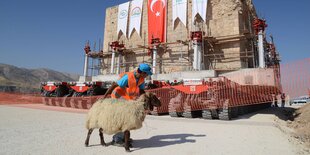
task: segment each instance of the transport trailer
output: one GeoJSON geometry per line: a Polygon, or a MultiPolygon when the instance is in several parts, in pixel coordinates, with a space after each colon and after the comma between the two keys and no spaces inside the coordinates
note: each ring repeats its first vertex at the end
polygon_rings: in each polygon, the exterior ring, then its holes
{"type": "Polygon", "coordinates": [[[148,90],[157,94],[162,102],[162,106],[154,110],[151,114],[158,115],[169,113],[170,117],[184,117],[189,118],[202,117],[206,119],[211,119],[230,120],[231,118],[235,118],[241,115],[266,108],[270,107],[276,95],[280,95],[280,89],[274,86],[252,85],[241,85],[232,81],[225,77],[218,77],[216,78],[210,78],[206,81],[202,81],[198,84],[192,85],[184,84],[176,86],[170,86],[150,90],[148,90]]]}
{"type": "Polygon", "coordinates": [[[104,95],[107,90],[111,84],[111,82],[110,82],[92,81],[90,82],[70,82],[70,85],[72,92],[73,93],[69,95],[74,97],[87,96],[104,95]]]}
{"type": "Polygon", "coordinates": [[[87,96],[104,95],[107,90],[111,84],[113,82],[103,82],[99,81],[85,82],[54,82],[50,81],[48,82],[42,82],[41,85],[41,96],[46,97],[76,97],[87,96]]]}
{"type": "Polygon", "coordinates": [[[70,87],[68,83],[66,82],[55,82],[49,81],[47,82],[41,82],[41,96],[48,97],[62,97],[69,94],[70,90],[70,87]]]}
{"type": "MultiPolygon", "coordinates": [[[[263,69],[247,69],[221,74],[217,77],[201,78],[196,78],[168,80],[154,80],[146,81],[146,91],[153,92],[158,96],[162,103],[162,107],[155,107],[151,114],[154,115],[169,115],[172,117],[179,117],[192,118],[201,117],[207,119],[212,119],[229,120],[244,114],[265,108],[270,107],[273,102],[276,102],[276,98],[281,94],[281,86],[277,77],[278,77],[274,69],[270,68],[265,68],[263,69]]],[[[75,92],[71,95],[66,95],[63,97],[51,97],[51,95],[45,97],[44,102],[47,105],[62,106],[67,107],[88,109],[98,99],[102,97],[102,96],[110,86],[112,82],[95,82],[72,83],[62,83],[62,85],[70,87],[71,91],[75,92]]],[[[57,88],[58,88],[56,84],[51,83],[44,85],[44,89],[49,89],[55,93],[57,88]]],[[[188,74],[180,73],[181,76],[175,76],[178,77],[182,77],[188,74]]],[[[167,79],[166,75],[161,79],[167,79]]],[[[189,75],[197,72],[198,71],[192,72],[189,75]]],[[[206,72],[200,72],[205,74],[206,72]]]]}

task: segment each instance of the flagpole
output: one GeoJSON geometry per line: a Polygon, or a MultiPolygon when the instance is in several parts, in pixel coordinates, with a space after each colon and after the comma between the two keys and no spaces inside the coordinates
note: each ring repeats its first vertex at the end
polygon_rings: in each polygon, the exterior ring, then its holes
{"type": "Polygon", "coordinates": [[[165,12],[166,16],[166,20],[165,18],[166,21],[164,26],[165,38],[165,42],[167,42],[167,29],[168,15],[168,0],[166,0],[166,14],[165,12]]]}

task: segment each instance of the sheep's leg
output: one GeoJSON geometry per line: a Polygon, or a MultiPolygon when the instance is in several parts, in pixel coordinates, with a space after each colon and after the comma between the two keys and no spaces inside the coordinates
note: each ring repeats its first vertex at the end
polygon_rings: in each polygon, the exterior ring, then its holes
{"type": "Polygon", "coordinates": [[[126,151],[129,152],[130,152],[129,146],[130,146],[129,142],[130,136],[130,131],[127,130],[124,132],[125,144],[124,146],[126,151]]]}
{"type": "Polygon", "coordinates": [[[89,139],[91,134],[93,130],[94,129],[89,129],[86,140],[85,141],[85,146],[88,147],[89,145],[89,139]]]}
{"type": "Polygon", "coordinates": [[[99,130],[99,133],[101,145],[106,146],[107,146],[107,145],[104,140],[103,134],[103,130],[101,127],[99,130]]]}

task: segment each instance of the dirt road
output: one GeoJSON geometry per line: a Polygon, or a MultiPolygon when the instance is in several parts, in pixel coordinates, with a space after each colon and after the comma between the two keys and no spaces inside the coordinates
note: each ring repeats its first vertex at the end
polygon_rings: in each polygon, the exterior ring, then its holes
{"type": "MultiPolygon", "coordinates": [[[[261,112],[240,117],[236,120],[228,121],[176,118],[172,118],[168,116],[148,116],[142,129],[130,132],[134,140],[131,155],[140,154],[152,154],[156,155],[163,154],[193,155],[199,154],[203,155],[208,154],[214,155],[219,154],[257,155],[268,154],[272,155],[277,154],[283,155],[302,154],[307,154],[301,147],[292,142],[290,137],[279,130],[274,123],[275,115],[269,113],[270,109],[261,112]]],[[[67,110],[66,108],[56,107],[48,107],[36,104],[37,105],[0,105],[0,154],[102,154],[125,154],[124,148],[113,146],[103,147],[100,145],[98,132],[96,129],[90,139],[90,147],[85,147],[84,142],[87,132],[84,126],[86,114],[86,111],[67,110]]],[[[111,136],[105,136],[106,143],[111,141],[111,136]]]]}

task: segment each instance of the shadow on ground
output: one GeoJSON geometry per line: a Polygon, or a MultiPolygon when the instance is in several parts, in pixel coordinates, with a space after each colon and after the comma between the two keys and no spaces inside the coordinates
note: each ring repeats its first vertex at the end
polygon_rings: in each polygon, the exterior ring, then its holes
{"type": "Polygon", "coordinates": [[[242,119],[247,119],[253,117],[254,115],[261,114],[267,114],[274,115],[280,119],[285,121],[289,120],[293,121],[294,119],[294,118],[298,117],[298,115],[294,114],[297,109],[298,108],[288,107],[271,107],[266,109],[265,109],[254,112],[248,114],[242,115],[236,118],[235,119],[235,120],[242,119]]]}
{"type": "Polygon", "coordinates": [[[162,147],[171,145],[187,143],[194,143],[196,142],[195,138],[198,137],[204,137],[207,135],[203,135],[185,134],[171,134],[169,135],[160,135],[154,136],[148,139],[134,139],[133,144],[134,150],[138,150],[140,149],[147,148],[162,147]]]}

